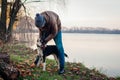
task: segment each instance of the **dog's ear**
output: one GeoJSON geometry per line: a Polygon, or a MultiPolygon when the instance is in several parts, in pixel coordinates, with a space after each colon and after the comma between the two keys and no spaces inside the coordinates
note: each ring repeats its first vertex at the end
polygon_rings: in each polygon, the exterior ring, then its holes
{"type": "Polygon", "coordinates": [[[32,52],[35,54],[37,54],[37,49],[36,49],[32,52]]]}
{"type": "Polygon", "coordinates": [[[40,42],[40,38],[37,38],[37,42],[40,42]]]}
{"type": "Polygon", "coordinates": [[[39,39],[37,39],[37,42],[39,42],[39,39]]]}

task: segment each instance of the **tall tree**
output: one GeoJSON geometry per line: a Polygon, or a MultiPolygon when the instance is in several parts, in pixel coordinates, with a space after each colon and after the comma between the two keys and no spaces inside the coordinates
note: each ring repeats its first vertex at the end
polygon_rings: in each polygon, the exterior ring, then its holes
{"type": "Polygon", "coordinates": [[[9,2],[6,0],[1,0],[1,10],[0,25],[0,40],[2,40],[4,42],[9,41],[11,37],[12,33],[13,25],[17,16],[17,14],[23,4],[22,4],[21,0],[8,0],[11,2],[9,2]],[[7,18],[7,14],[9,14],[9,20],[8,25],[6,24],[7,18]],[[7,8],[8,8],[9,5],[9,13],[6,12],[8,12],[7,8]]]}
{"type": "Polygon", "coordinates": [[[14,5],[10,7],[11,9],[10,14],[10,19],[7,31],[6,33],[8,37],[7,36],[8,40],[9,40],[12,34],[13,26],[14,23],[17,16],[17,14],[20,9],[22,5],[22,4],[21,0],[15,0],[14,4],[12,4],[14,5]],[[11,7],[12,7],[13,8],[11,8],[11,7]]]}
{"type": "MultiPolygon", "coordinates": [[[[27,1],[30,1],[28,0],[0,0],[0,9],[1,7],[0,14],[1,12],[0,17],[0,39],[1,41],[6,42],[10,40],[12,35],[13,26],[16,20],[18,11],[20,10],[23,5],[24,9],[25,9],[24,3],[27,1]]],[[[36,0],[34,1],[40,2],[40,0],[36,0]]]]}
{"type": "Polygon", "coordinates": [[[1,40],[5,40],[6,28],[6,17],[7,5],[7,0],[1,0],[1,11],[0,24],[0,38],[1,40]]]}

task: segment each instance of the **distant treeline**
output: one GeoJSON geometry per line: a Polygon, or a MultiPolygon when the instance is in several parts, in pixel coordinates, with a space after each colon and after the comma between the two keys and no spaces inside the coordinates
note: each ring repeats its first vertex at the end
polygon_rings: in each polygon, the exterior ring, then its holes
{"type": "Polygon", "coordinates": [[[69,28],[63,27],[62,30],[62,32],[67,33],[94,33],[107,34],[120,34],[120,30],[118,29],[110,29],[99,27],[94,28],[90,27],[82,27],[78,28],[80,27],[75,27],[69,28]]]}
{"type": "MultiPolygon", "coordinates": [[[[71,27],[73,28],[62,27],[62,32],[65,33],[92,33],[105,34],[120,34],[120,29],[110,29],[99,27],[94,28],[92,27],[71,27]]],[[[19,27],[21,28],[15,30],[14,32],[21,33],[38,33],[39,32],[38,29],[30,28],[29,29],[24,27],[23,28],[19,27]]]]}
{"type": "MultiPolygon", "coordinates": [[[[95,28],[91,27],[75,27],[77,26],[69,28],[67,27],[63,27],[62,25],[62,32],[67,33],[93,33],[108,34],[120,34],[120,29],[111,29],[100,27],[95,27],[97,28],[93,27],[95,28]]],[[[38,33],[39,32],[34,23],[34,21],[31,17],[25,16],[22,18],[21,19],[19,23],[14,31],[14,33],[38,33]]]]}

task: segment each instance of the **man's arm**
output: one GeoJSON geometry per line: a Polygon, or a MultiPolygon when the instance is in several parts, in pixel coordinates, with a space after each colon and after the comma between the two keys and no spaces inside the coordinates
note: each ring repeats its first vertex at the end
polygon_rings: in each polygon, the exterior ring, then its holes
{"type": "Polygon", "coordinates": [[[39,28],[39,38],[41,38],[41,30],[39,28]]]}
{"type": "Polygon", "coordinates": [[[57,24],[53,24],[51,28],[53,28],[50,30],[52,30],[51,34],[47,35],[49,36],[45,38],[45,41],[46,43],[55,37],[58,31],[58,29],[57,24]]]}

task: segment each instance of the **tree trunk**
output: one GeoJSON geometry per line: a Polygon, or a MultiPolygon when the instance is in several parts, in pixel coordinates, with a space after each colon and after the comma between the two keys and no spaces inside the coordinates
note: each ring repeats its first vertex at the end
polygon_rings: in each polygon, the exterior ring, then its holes
{"type": "Polygon", "coordinates": [[[1,8],[1,12],[0,25],[0,38],[3,42],[6,38],[6,18],[7,14],[6,16],[7,8],[7,0],[2,0],[1,8]]]}
{"type": "Polygon", "coordinates": [[[8,64],[3,61],[0,61],[0,73],[1,77],[5,80],[17,80],[20,74],[19,70],[16,68],[15,68],[12,66],[8,64]]]}
{"type": "Polygon", "coordinates": [[[9,64],[10,62],[10,56],[5,52],[1,52],[0,55],[0,76],[5,80],[17,80],[18,76],[19,78],[20,73],[18,69],[9,64]]]}
{"type": "Polygon", "coordinates": [[[7,14],[6,16],[7,8],[7,0],[2,0],[2,4],[1,9],[2,13],[1,14],[1,23],[5,25],[0,26],[1,29],[5,32],[6,32],[6,20],[7,14]]]}
{"type": "Polygon", "coordinates": [[[0,60],[1,60],[9,64],[10,62],[10,56],[6,53],[8,52],[0,52],[0,60]]]}
{"type": "Polygon", "coordinates": [[[22,5],[21,0],[15,0],[15,2],[14,2],[12,10],[10,12],[10,20],[9,25],[7,31],[7,37],[8,41],[11,40],[13,27],[15,20],[17,16],[17,14],[20,9],[22,5]]]}
{"type": "Polygon", "coordinates": [[[3,42],[5,42],[6,38],[6,34],[5,30],[3,30],[5,26],[0,20],[0,40],[3,42]]]}

